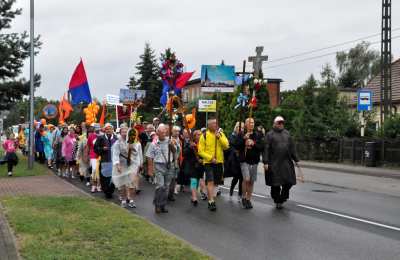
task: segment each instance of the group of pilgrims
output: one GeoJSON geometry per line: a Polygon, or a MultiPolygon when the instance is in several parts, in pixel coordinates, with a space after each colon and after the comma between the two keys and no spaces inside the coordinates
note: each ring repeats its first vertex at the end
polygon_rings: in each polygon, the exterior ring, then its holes
{"type": "MultiPolygon", "coordinates": [[[[253,209],[252,197],[254,184],[260,172],[264,172],[266,184],[271,187],[271,196],[275,203],[277,209],[282,209],[282,205],[289,197],[289,189],[296,184],[295,166],[299,162],[290,133],[284,127],[284,119],[280,115],[274,119],[272,128],[267,134],[262,127],[255,128],[254,118],[248,118],[243,122],[237,122],[232,133],[228,135],[218,126],[216,119],[208,119],[206,127],[199,129],[187,129],[174,125],[161,123],[157,117],[150,123],[129,127],[124,122],[116,130],[109,122],[102,127],[98,124],[65,125],[37,124],[34,133],[34,153],[37,161],[46,165],[62,178],[80,179],[92,193],[103,192],[106,198],[112,198],[116,189],[118,193],[121,207],[136,208],[136,202],[146,181],[155,187],[153,203],[156,213],[168,213],[167,204],[175,201],[176,195],[183,192],[191,193],[190,202],[195,208],[201,200],[206,201],[210,211],[217,211],[216,202],[225,178],[232,178],[229,189],[229,194],[231,199],[238,184],[237,200],[244,209],[253,209]]],[[[21,128],[17,136],[10,134],[2,144],[6,152],[5,163],[10,158],[9,176],[12,176],[13,159],[18,158],[15,154],[18,147],[25,155],[29,130],[21,128]]]]}

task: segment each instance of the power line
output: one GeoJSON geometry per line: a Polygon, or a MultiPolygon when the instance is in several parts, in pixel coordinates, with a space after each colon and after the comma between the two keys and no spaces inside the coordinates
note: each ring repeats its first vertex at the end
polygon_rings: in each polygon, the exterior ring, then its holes
{"type": "MultiPolygon", "coordinates": [[[[267,65],[269,64],[264,64],[268,66],[264,68],[266,69],[276,68],[279,67],[289,65],[306,61],[311,60],[312,60],[328,56],[337,54],[337,52],[342,51],[346,51],[351,49],[352,48],[348,48],[346,49],[337,51],[324,54],[316,56],[306,58],[298,60],[296,60],[292,62],[284,63],[276,65],[270,66],[267,65]]],[[[382,41],[378,41],[370,43],[371,45],[380,43],[382,41]]],[[[400,38],[400,34],[399,36],[392,37],[392,40],[400,38]]]]}
{"type": "MultiPolygon", "coordinates": [[[[363,37],[353,40],[347,41],[340,43],[317,49],[308,51],[293,55],[280,58],[269,61],[266,63],[271,63],[289,59],[310,54],[324,50],[330,49],[341,46],[356,42],[368,39],[373,38],[380,35],[382,33],[376,33],[378,34],[374,34],[363,37]]],[[[392,29],[392,32],[400,30],[400,27],[392,29]]]]}

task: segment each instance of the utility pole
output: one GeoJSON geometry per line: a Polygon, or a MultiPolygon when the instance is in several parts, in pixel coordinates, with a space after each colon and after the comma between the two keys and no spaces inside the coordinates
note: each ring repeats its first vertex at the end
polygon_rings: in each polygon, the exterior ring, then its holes
{"type": "Polygon", "coordinates": [[[391,117],[392,103],[392,92],[391,61],[391,0],[382,0],[382,18],[381,47],[381,81],[380,104],[380,122],[382,128],[384,120],[391,117]]]}
{"type": "Polygon", "coordinates": [[[34,156],[33,152],[34,138],[34,0],[30,0],[30,109],[29,126],[30,124],[29,130],[30,128],[29,135],[29,152],[28,165],[28,169],[33,169],[34,156]]]}

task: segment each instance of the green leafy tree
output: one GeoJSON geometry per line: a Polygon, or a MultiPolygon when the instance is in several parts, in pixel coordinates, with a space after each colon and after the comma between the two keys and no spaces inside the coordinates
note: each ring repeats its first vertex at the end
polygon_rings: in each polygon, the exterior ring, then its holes
{"type": "Polygon", "coordinates": [[[339,70],[339,77],[338,75],[339,86],[347,88],[360,88],[365,87],[368,81],[373,77],[379,73],[380,69],[380,55],[378,51],[370,49],[370,44],[366,42],[363,42],[358,44],[347,52],[342,51],[337,53],[336,58],[336,63],[339,70]]]}
{"type": "Polygon", "coordinates": [[[302,86],[296,90],[285,93],[284,92],[280,108],[274,109],[286,118],[286,127],[291,131],[294,136],[307,139],[308,138],[321,141],[344,136],[354,136],[358,134],[359,124],[357,120],[357,115],[348,108],[346,103],[339,99],[338,90],[334,85],[328,86],[322,82],[320,86],[315,78],[312,74],[302,86]]]}
{"type": "Polygon", "coordinates": [[[159,67],[157,63],[157,59],[155,53],[155,51],[151,48],[149,43],[145,43],[144,53],[140,57],[140,61],[135,67],[137,71],[136,73],[137,77],[134,76],[130,78],[129,83],[129,87],[137,89],[146,90],[145,105],[140,109],[148,113],[152,113],[154,107],[159,107],[160,103],[159,101],[161,96],[162,86],[159,74],[159,67]]]}
{"type": "Polygon", "coordinates": [[[336,79],[336,75],[334,71],[329,63],[328,63],[324,65],[321,72],[321,85],[329,87],[332,86],[336,86],[337,84],[336,79]]]}
{"type": "MultiPolygon", "coordinates": [[[[24,64],[24,60],[29,57],[30,45],[27,32],[20,33],[9,33],[3,31],[10,29],[12,20],[17,16],[21,14],[22,10],[20,9],[13,9],[13,6],[16,0],[2,0],[0,3],[0,109],[10,109],[16,101],[20,100],[29,93],[29,83],[24,78],[18,79],[22,71],[24,64]]],[[[35,87],[40,86],[40,76],[35,74],[35,87]]],[[[35,48],[39,48],[41,44],[38,37],[34,41],[35,48]]]]}
{"type": "MultiPolygon", "coordinates": [[[[10,110],[9,114],[4,122],[4,126],[7,127],[24,123],[29,120],[29,99],[23,99],[14,103],[10,110]]],[[[35,120],[40,120],[43,116],[43,108],[48,104],[53,104],[58,106],[58,101],[50,100],[40,96],[35,98],[34,115],[35,120]]],[[[54,118],[56,119],[47,120],[48,123],[57,124],[59,118],[54,118]]]]}
{"type": "Polygon", "coordinates": [[[383,133],[384,137],[391,138],[399,138],[400,136],[400,115],[397,115],[389,119],[385,120],[383,129],[384,129],[383,133]]]}
{"type": "MultiPolygon", "coordinates": [[[[264,84],[257,92],[256,90],[257,106],[253,112],[253,117],[255,121],[256,126],[262,125],[266,130],[267,129],[271,128],[273,119],[273,112],[270,107],[269,96],[268,90],[266,84],[264,84]]],[[[250,81],[250,88],[254,88],[254,81],[250,81]]],[[[274,111],[277,113],[279,113],[279,111],[274,111]]],[[[250,116],[248,114],[246,117],[250,116]]]]}

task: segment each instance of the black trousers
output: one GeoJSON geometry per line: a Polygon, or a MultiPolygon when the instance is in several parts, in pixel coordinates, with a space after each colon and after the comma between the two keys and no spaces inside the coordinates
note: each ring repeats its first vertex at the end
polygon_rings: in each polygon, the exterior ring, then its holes
{"type": "Polygon", "coordinates": [[[243,178],[242,176],[240,177],[233,177],[230,188],[230,195],[232,195],[235,187],[237,184],[238,183],[239,183],[238,194],[240,196],[242,196],[242,184],[243,178]]]}
{"type": "Polygon", "coordinates": [[[46,160],[45,155],[45,153],[43,152],[37,152],[36,155],[36,159],[39,163],[44,164],[46,160]]]}
{"type": "Polygon", "coordinates": [[[282,203],[286,202],[289,198],[289,192],[292,186],[291,184],[285,184],[287,185],[277,186],[271,186],[271,196],[275,203],[282,203]]]}
{"type": "Polygon", "coordinates": [[[5,161],[4,159],[3,163],[7,163],[7,168],[8,172],[12,172],[14,165],[15,167],[18,163],[18,158],[16,154],[14,153],[7,153],[5,157],[5,161]]]}
{"type": "Polygon", "coordinates": [[[106,177],[101,174],[101,162],[100,164],[99,170],[100,172],[99,176],[100,178],[100,184],[102,189],[104,193],[106,198],[108,199],[112,198],[112,196],[115,190],[115,187],[113,183],[112,182],[112,177],[106,177]]]}

